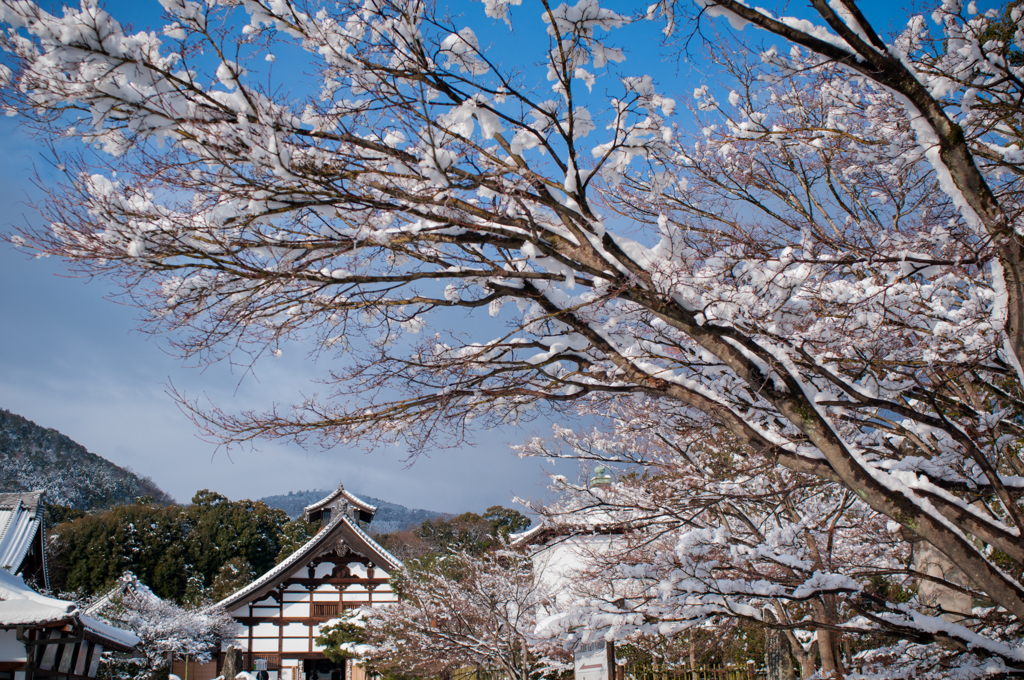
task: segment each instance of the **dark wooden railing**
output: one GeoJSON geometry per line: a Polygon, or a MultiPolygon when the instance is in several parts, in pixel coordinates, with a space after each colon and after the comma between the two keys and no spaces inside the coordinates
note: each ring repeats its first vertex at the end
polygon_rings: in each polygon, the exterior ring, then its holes
{"type": "Polygon", "coordinates": [[[765,680],[767,674],[763,668],[757,668],[755,663],[742,664],[744,665],[734,664],[716,665],[700,667],[695,669],[680,669],[660,670],[656,671],[651,669],[637,670],[632,670],[627,667],[624,673],[626,680],[765,680]]]}
{"type": "Polygon", "coordinates": [[[250,672],[255,668],[255,661],[259,659],[267,660],[267,670],[279,671],[281,666],[281,658],[279,653],[261,653],[257,652],[249,653],[247,652],[243,654],[244,670],[250,672]]]}
{"type": "Polygon", "coordinates": [[[312,603],[312,615],[314,618],[337,617],[338,615],[339,607],[338,603],[312,603]]]}

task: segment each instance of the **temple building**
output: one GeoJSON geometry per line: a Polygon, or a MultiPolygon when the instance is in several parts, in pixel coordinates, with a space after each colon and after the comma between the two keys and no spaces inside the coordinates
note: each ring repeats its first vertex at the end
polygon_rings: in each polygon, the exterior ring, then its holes
{"type": "Polygon", "coordinates": [[[40,590],[47,590],[49,586],[45,549],[45,516],[44,491],[41,490],[23,493],[0,493],[0,567],[9,573],[22,576],[27,584],[40,590]]]}
{"type": "Polygon", "coordinates": [[[44,490],[25,493],[0,494],[0,680],[89,680],[97,675],[100,658],[105,651],[131,652],[140,641],[133,633],[117,628],[89,615],[72,602],[41,595],[37,590],[48,588],[44,525],[44,490]]]}
{"type": "MultiPolygon", "coordinates": [[[[321,625],[340,616],[345,610],[396,602],[388,581],[391,574],[402,566],[401,562],[377,543],[360,527],[360,523],[372,520],[376,508],[347,491],[341,483],[338,488],[324,499],[304,509],[306,521],[321,523],[317,535],[275,567],[248,585],[219,602],[241,625],[237,640],[225,640],[222,647],[225,653],[230,646],[242,649],[244,670],[265,666],[271,680],[362,680],[362,670],[350,663],[337,663],[329,660],[315,641],[321,625]]],[[[216,667],[189,669],[188,680],[208,680],[217,676],[225,655],[223,651],[216,667]]],[[[179,670],[175,664],[175,674],[185,677],[179,670]]]]}

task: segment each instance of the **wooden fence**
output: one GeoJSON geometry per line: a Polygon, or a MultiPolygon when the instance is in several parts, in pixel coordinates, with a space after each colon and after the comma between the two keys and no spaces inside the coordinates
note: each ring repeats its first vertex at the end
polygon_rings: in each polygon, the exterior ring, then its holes
{"type": "MultiPolygon", "coordinates": [[[[765,669],[756,667],[754,661],[743,665],[733,664],[717,665],[701,667],[693,670],[680,668],[667,670],[641,669],[632,669],[628,666],[621,666],[617,668],[616,680],[766,680],[767,676],[765,669]]],[[[466,667],[453,672],[448,680],[512,680],[505,671],[493,669],[466,667]]]]}
{"type": "Polygon", "coordinates": [[[757,668],[754,661],[744,665],[732,664],[707,666],[694,669],[687,669],[655,670],[650,669],[638,670],[632,670],[627,666],[624,670],[625,680],[766,680],[767,676],[766,671],[762,668],[757,668]]]}

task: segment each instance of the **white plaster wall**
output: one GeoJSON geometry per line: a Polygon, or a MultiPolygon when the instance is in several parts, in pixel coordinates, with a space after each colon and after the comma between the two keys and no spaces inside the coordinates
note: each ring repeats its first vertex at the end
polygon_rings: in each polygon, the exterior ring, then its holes
{"type": "Polygon", "coordinates": [[[286,637],[295,637],[297,636],[308,637],[309,631],[309,626],[298,623],[291,623],[285,626],[282,634],[286,637]]]}
{"type": "Polygon", "coordinates": [[[254,637],[267,637],[272,636],[276,638],[278,635],[278,626],[270,623],[261,623],[251,629],[254,637]]]}
{"type": "Polygon", "coordinates": [[[284,608],[284,617],[303,618],[310,616],[310,607],[307,602],[295,603],[290,603],[286,602],[284,608]]]}
{"type": "Polygon", "coordinates": [[[0,630],[0,662],[13,662],[26,661],[27,659],[25,647],[23,643],[17,639],[17,634],[15,630],[0,630]]]}
{"type": "Polygon", "coordinates": [[[595,558],[608,551],[612,544],[613,538],[605,535],[596,535],[563,540],[540,550],[534,555],[533,562],[534,573],[537,580],[541,596],[550,598],[556,610],[565,608],[573,601],[589,592],[597,591],[601,595],[607,595],[607,584],[599,580],[595,582],[581,575],[595,558]]]}
{"type": "Polygon", "coordinates": [[[283,640],[283,650],[286,652],[308,652],[309,647],[308,638],[300,639],[286,639],[283,640]]]}
{"type": "Polygon", "coordinates": [[[253,652],[278,652],[278,640],[276,637],[272,639],[253,639],[253,652]]]}

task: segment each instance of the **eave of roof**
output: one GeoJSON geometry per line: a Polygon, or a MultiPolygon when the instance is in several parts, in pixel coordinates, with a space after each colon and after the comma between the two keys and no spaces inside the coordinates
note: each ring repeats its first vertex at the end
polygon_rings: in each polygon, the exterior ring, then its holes
{"type": "Polygon", "coordinates": [[[520,534],[514,534],[510,536],[510,547],[516,549],[534,546],[542,547],[551,543],[553,539],[567,540],[576,537],[603,535],[619,535],[624,533],[628,530],[620,524],[582,524],[578,525],[564,524],[555,525],[543,523],[520,534]]]}
{"type": "Polygon", "coordinates": [[[0,570],[0,628],[15,628],[21,626],[40,628],[69,623],[81,625],[85,633],[104,646],[129,651],[139,643],[138,637],[132,633],[82,614],[75,603],[41,595],[28,586],[23,579],[4,570],[0,570]]]}
{"type": "Polygon", "coordinates": [[[545,534],[552,531],[552,527],[545,523],[541,523],[536,526],[518,534],[512,534],[510,537],[510,547],[515,548],[525,547],[534,543],[539,538],[541,534],[545,534]]]}
{"type": "Polygon", "coordinates": [[[213,605],[229,610],[244,602],[260,599],[282,582],[307,565],[310,560],[323,548],[323,545],[340,537],[352,550],[369,558],[375,563],[388,570],[394,570],[402,568],[402,563],[350,520],[345,514],[340,513],[330,524],[282,562],[246,586],[213,605]]]}
{"type": "Polygon", "coordinates": [[[135,634],[113,626],[103,621],[84,615],[79,617],[87,637],[92,637],[106,647],[119,647],[121,651],[129,651],[137,645],[140,640],[135,634]]]}

